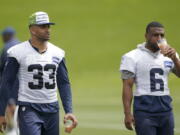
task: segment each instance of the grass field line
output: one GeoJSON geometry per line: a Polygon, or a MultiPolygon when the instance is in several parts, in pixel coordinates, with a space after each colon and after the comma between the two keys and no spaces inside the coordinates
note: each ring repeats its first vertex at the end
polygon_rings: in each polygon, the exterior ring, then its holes
{"type": "MultiPolygon", "coordinates": [[[[106,130],[104,129],[109,130],[128,130],[123,126],[125,125],[118,124],[114,124],[108,123],[110,124],[106,123],[102,124],[101,122],[101,124],[93,123],[82,123],[84,124],[79,124],[79,128],[90,128],[97,129],[101,129],[106,130]]],[[[180,133],[180,128],[175,128],[175,133],[180,133]]]]}
{"type": "Polygon", "coordinates": [[[121,126],[123,125],[118,124],[120,125],[116,124],[106,124],[108,123],[102,124],[103,123],[98,124],[95,122],[93,123],[81,123],[77,126],[80,128],[86,128],[101,129],[106,129],[121,130],[127,130],[123,127],[121,126]]]}

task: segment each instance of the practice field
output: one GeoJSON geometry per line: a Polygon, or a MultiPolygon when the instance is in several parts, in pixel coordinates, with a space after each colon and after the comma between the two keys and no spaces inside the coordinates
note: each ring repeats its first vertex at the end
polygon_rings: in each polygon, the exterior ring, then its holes
{"type": "MultiPolygon", "coordinates": [[[[79,121],[79,127],[73,131],[72,135],[134,135],[134,131],[127,131],[124,126],[123,121],[123,114],[121,96],[121,83],[119,71],[118,72],[121,56],[125,53],[136,47],[137,44],[144,41],[144,35],[146,24],[152,21],[159,21],[165,25],[167,40],[180,54],[180,27],[179,23],[180,19],[178,15],[180,11],[180,1],[176,0],[152,0],[148,1],[144,0],[28,0],[13,0],[15,1],[0,0],[0,11],[1,20],[0,25],[0,30],[7,26],[13,26],[17,31],[17,37],[22,41],[29,39],[28,26],[28,16],[34,12],[39,11],[45,11],[49,13],[51,20],[57,24],[52,27],[52,35],[51,42],[58,45],[66,51],[66,59],[73,91],[74,111],[79,121]]],[[[175,135],[180,135],[180,80],[173,75],[171,75],[169,80],[170,82],[171,94],[173,98],[173,103],[175,115],[175,135]]],[[[63,130],[62,118],[61,121],[61,135],[66,135],[63,130]]],[[[61,112],[62,116],[65,112],[61,112]]]]}

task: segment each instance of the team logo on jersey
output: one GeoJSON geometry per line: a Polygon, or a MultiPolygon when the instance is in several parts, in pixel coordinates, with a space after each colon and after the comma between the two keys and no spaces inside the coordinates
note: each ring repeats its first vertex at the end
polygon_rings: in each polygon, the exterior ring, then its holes
{"type": "Polygon", "coordinates": [[[52,62],[56,63],[57,64],[58,64],[60,59],[57,57],[52,57],[52,62]]]}
{"type": "Polygon", "coordinates": [[[173,67],[173,63],[170,61],[164,61],[164,64],[165,68],[172,68],[173,67]]]}

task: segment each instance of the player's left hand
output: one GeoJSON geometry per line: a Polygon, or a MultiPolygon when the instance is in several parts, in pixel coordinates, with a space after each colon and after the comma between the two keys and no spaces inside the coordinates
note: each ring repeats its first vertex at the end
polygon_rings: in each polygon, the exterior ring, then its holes
{"type": "Polygon", "coordinates": [[[77,124],[78,126],[78,121],[74,114],[71,113],[67,113],[64,117],[64,124],[68,121],[66,120],[71,120],[72,121],[72,125],[69,127],[67,127],[65,128],[65,132],[70,133],[71,133],[71,132],[75,127],[76,129],[77,124]]]}
{"type": "Polygon", "coordinates": [[[175,60],[177,58],[176,55],[176,50],[174,48],[170,47],[168,47],[163,54],[163,55],[172,59],[173,60],[175,60]]]}

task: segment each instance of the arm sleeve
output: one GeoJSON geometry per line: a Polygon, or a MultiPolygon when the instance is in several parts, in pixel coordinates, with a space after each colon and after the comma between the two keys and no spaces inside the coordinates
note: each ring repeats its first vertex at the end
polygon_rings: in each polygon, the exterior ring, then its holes
{"type": "Polygon", "coordinates": [[[4,71],[5,62],[7,58],[7,52],[6,54],[5,49],[3,49],[0,57],[0,75],[2,78],[3,69],[4,71]]]}
{"type": "Polygon", "coordinates": [[[131,72],[126,70],[122,70],[121,73],[121,78],[127,80],[125,79],[135,78],[135,74],[131,72]]]}
{"type": "Polygon", "coordinates": [[[12,57],[8,57],[5,65],[2,77],[2,81],[0,87],[0,116],[4,116],[7,103],[7,102],[9,98],[9,95],[11,89],[12,91],[13,84],[16,79],[16,76],[19,69],[19,64],[16,59],[12,57]]]}
{"type": "Polygon", "coordinates": [[[127,56],[123,56],[121,61],[120,70],[121,72],[125,70],[135,74],[136,72],[136,63],[135,62],[131,57],[127,56]]]}
{"type": "Polygon", "coordinates": [[[70,84],[68,76],[68,72],[65,64],[65,60],[63,57],[63,59],[60,63],[57,70],[57,83],[59,91],[60,96],[63,106],[63,107],[65,111],[65,113],[72,113],[72,97],[70,84]]]}

